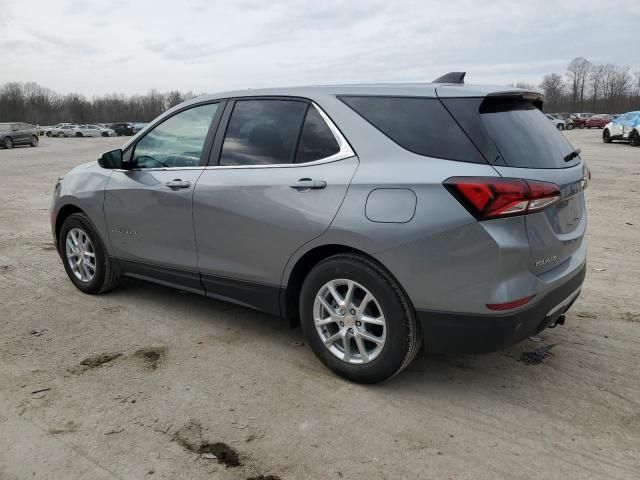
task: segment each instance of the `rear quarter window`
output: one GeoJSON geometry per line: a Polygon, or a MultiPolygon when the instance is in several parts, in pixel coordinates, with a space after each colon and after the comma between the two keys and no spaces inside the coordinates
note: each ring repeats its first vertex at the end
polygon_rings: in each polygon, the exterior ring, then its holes
{"type": "Polygon", "coordinates": [[[475,163],[487,163],[483,157],[439,100],[435,98],[408,97],[360,96],[340,96],[339,98],[361,116],[398,145],[414,153],[425,156],[475,163]]]}

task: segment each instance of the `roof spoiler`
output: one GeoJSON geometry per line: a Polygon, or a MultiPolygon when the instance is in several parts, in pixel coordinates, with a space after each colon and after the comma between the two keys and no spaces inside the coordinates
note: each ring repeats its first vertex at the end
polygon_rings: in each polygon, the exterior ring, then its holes
{"type": "Polygon", "coordinates": [[[464,78],[467,72],[451,72],[439,77],[430,83],[439,83],[460,84],[464,84],[464,78]]]}

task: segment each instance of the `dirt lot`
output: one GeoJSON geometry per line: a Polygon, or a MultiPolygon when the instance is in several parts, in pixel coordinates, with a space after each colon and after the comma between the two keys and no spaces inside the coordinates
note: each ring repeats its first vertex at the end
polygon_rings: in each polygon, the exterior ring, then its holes
{"type": "Polygon", "coordinates": [[[284,479],[400,479],[533,479],[640,478],[640,210],[640,149],[621,144],[602,145],[599,130],[568,131],[567,136],[581,149],[594,174],[589,190],[589,271],[582,295],[567,317],[567,326],[544,332],[540,344],[528,341],[509,350],[485,356],[436,357],[422,352],[410,368],[393,380],[378,386],[355,386],[331,375],[301,343],[301,334],[278,319],[238,307],[131,280],[111,294],[96,297],[82,294],[70,284],[52,245],[47,210],[56,178],[72,167],[120,144],[122,139],[43,139],[40,147],[0,151],[0,479],[50,478],[55,479],[245,479],[269,474],[284,479]],[[552,355],[536,366],[519,362],[520,353],[553,344],[552,355]],[[113,360],[95,367],[106,358],[83,359],[102,353],[114,354],[113,360]]]}

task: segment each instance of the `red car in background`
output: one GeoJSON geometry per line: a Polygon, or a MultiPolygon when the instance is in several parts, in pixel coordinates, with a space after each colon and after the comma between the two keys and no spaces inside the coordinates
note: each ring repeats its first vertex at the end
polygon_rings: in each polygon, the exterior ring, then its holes
{"type": "Polygon", "coordinates": [[[602,128],[611,121],[611,117],[607,114],[600,114],[591,116],[587,119],[585,124],[586,128],[602,128]]]}

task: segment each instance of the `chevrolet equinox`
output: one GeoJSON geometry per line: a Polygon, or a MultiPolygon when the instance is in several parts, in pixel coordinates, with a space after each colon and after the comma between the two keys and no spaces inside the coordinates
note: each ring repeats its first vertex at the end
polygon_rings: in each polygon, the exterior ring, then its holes
{"type": "Polygon", "coordinates": [[[372,383],[388,379],[408,366],[421,346],[436,352],[481,353],[505,348],[558,323],[577,297],[586,272],[586,216],[584,191],[591,176],[579,153],[541,112],[541,94],[514,88],[464,85],[464,74],[454,72],[427,84],[328,86],[239,91],[197,98],[176,106],[158,117],[119,149],[106,153],[98,160],[77,167],[58,180],[50,213],[55,243],[71,282],[84,293],[104,293],[116,287],[121,276],[133,277],[250,307],[301,324],[307,344],[329,369],[355,382],[372,383]]]}

